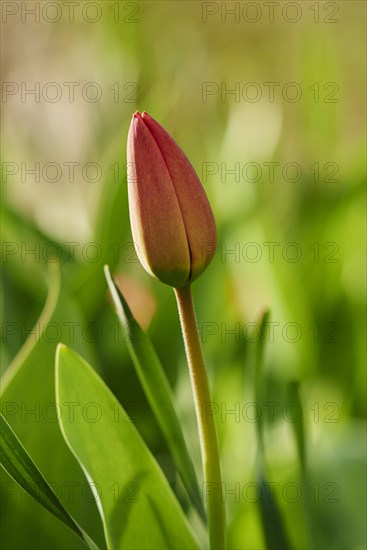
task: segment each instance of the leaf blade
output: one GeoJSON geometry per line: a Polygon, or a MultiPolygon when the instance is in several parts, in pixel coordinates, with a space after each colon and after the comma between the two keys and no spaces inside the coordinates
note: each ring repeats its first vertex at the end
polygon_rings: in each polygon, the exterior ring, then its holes
{"type": "Polygon", "coordinates": [[[131,311],[116,283],[112,279],[108,266],[105,266],[105,275],[118,318],[126,335],[125,341],[143,389],[158,423],[165,437],[179,473],[191,499],[203,520],[206,521],[206,516],[194,467],[185,442],[180,422],[173,404],[172,391],[162,366],[149,338],[145,334],[133,316],[131,311]]]}
{"type": "Polygon", "coordinates": [[[302,475],[305,476],[306,474],[306,442],[303,409],[301,400],[300,395],[300,386],[298,381],[290,381],[288,387],[288,395],[291,403],[295,404],[296,407],[300,414],[299,415],[292,424],[293,429],[299,458],[301,466],[302,475]]]}
{"type": "MultiPolygon", "coordinates": [[[[78,517],[81,523],[86,525],[89,521],[93,539],[99,541],[102,531],[95,502],[89,497],[85,497],[85,478],[66,445],[58,427],[55,400],[54,360],[56,347],[54,335],[48,338],[48,327],[58,327],[60,339],[70,339],[70,332],[67,320],[72,320],[74,325],[82,326],[85,321],[71,295],[60,265],[56,262],[49,265],[48,291],[46,301],[38,319],[25,342],[1,378],[1,411],[45,477],[57,490],[57,494],[64,494],[74,517],[78,517]],[[65,478],[75,490],[72,494],[64,486],[65,478]],[[50,448],[55,458],[50,461],[50,448]]],[[[0,516],[0,531],[4,540],[12,540],[13,548],[25,548],[36,547],[62,550],[66,547],[82,550],[85,544],[42,506],[35,506],[32,498],[22,498],[18,484],[11,493],[7,495],[7,507],[0,516]],[[23,529],[18,529],[19,517],[23,518],[23,529]]],[[[90,354],[91,347],[75,332],[74,344],[79,351],[90,354]]],[[[1,484],[13,483],[6,470],[0,467],[0,476],[1,484]]]]}
{"type": "Polygon", "coordinates": [[[1,413],[0,415],[0,448],[1,464],[14,481],[47,510],[61,521],[73,531],[82,538],[89,548],[94,549],[98,548],[92,540],[82,529],[64,507],[26,450],[21,443],[5,418],[1,413]]]}
{"type": "MultiPolygon", "coordinates": [[[[267,550],[291,550],[291,546],[282,514],[275,492],[271,491],[266,475],[265,444],[264,432],[265,428],[262,414],[257,418],[256,428],[258,447],[258,457],[257,472],[260,497],[258,502],[260,511],[260,514],[267,550]]],[[[270,318],[270,310],[265,310],[262,315],[259,324],[259,338],[256,345],[254,381],[255,401],[260,411],[263,408],[266,395],[266,379],[264,375],[265,334],[265,330],[270,318]]]]}
{"type": "Polygon", "coordinates": [[[291,550],[291,547],[279,505],[274,492],[270,491],[270,485],[264,476],[260,466],[258,479],[260,496],[259,503],[264,535],[266,542],[266,546],[268,550],[291,550]]]}
{"type": "MultiPolygon", "coordinates": [[[[263,368],[265,348],[265,326],[268,324],[270,316],[270,311],[266,310],[262,315],[259,324],[259,338],[256,345],[255,362],[255,378],[254,382],[255,390],[255,401],[259,409],[262,411],[265,391],[265,385],[263,373],[263,368]]],[[[264,428],[262,415],[260,415],[256,424],[259,449],[260,454],[264,455],[264,428]]]]}
{"type": "Polygon", "coordinates": [[[197,548],[197,544],[186,521],[185,517],[161,470],[135,428],[128,418],[124,410],[98,375],[79,355],[65,346],[59,345],[57,352],[56,369],[56,389],[57,401],[62,412],[59,418],[60,426],[66,442],[84,471],[88,479],[94,483],[98,494],[98,506],[104,527],[106,541],[109,548],[123,548],[140,549],[153,547],[166,549],[197,548]],[[91,420],[90,415],[83,414],[91,404],[101,413],[96,421],[91,420]],[[78,403],[73,418],[68,417],[66,402],[78,403]]]}

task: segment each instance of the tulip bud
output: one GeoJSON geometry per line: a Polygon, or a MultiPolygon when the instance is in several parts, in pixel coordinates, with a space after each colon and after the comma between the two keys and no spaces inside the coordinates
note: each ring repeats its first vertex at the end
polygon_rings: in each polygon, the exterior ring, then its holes
{"type": "Polygon", "coordinates": [[[141,114],[137,112],[133,116],[128,136],[127,161],[135,170],[128,170],[128,189],[130,218],[133,238],[139,259],[146,270],[164,283],[177,288],[188,286],[203,272],[213,257],[216,245],[216,229],[213,214],[203,187],[191,164],[181,149],[164,129],[151,117],[145,111],[141,114]]]}

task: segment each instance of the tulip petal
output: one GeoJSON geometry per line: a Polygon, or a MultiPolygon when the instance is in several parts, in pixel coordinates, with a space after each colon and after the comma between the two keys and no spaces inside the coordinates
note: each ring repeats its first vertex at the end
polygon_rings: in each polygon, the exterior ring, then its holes
{"type": "Polygon", "coordinates": [[[184,225],[190,253],[191,264],[190,275],[187,282],[191,282],[201,274],[210,262],[216,247],[216,229],[214,217],[204,189],[198,177],[191,164],[182,150],[161,125],[145,112],[143,112],[142,118],[155,140],[161,152],[173,183],[184,225]]]}
{"type": "Polygon", "coordinates": [[[169,171],[162,153],[146,123],[138,112],[133,117],[129,132],[127,153],[129,162],[135,167],[135,173],[130,173],[128,177],[128,190],[130,217],[132,233],[138,256],[145,269],[165,283],[175,287],[183,287],[190,275],[190,253],[182,214],[169,171]]]}

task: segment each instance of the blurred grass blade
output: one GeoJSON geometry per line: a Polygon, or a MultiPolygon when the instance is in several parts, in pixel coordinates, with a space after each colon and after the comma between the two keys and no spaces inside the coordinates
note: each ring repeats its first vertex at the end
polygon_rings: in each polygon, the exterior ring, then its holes
{"type": "Polygon", "coordinates": [[[300,394],[300,385],[298,381],[291,381],[288,386],[288,396],[290,403],[296,404],[296,408],[299,413],[299,417],[291,423],[293,430],[296,442],[298,454],[301,466],[301,472],[304,498],[303,500],[305,517],[307,526],[307,541],[308,547],[313,548],[314,530],[312,508],[312,504],[310,496],[310,492],[308,489],[310,485],[307,468],[307,459],[306,438],[303,409],[300,394]]]}
{"type": "Polygon", "coordinates": [[[199,486],[193,464],[185,442],[180,423],[174,405],[174,397],[163,368],[150,341],[134,318],[122,294],[110,275],[109,267],[105,265],[105,274],[115,309],[123,330],[126,336],[125,340],[138,376],[156,419],[165,437],[179,473],[191,499],[202,518],[206,521],[205,511],[200,494],[199,486]]]}
{"type": "MultiPolygon", "coordinates": [[[[255,358],[255,401],[259,410],[263,410],[265,394],[265,381],[263,373],[263,364],[265,345],[265,327],[269,320],[271,311],[267,310],[262,315],[259,325],[259,336],[256,347],[255,358]]],[[[256,424],[259,449],[259,451],[262,455],[264,449],[263,432],[263,415],[261,414],[257,420],[256,424]]]]}
{"type": "Polygon", "coordinates": [[[90,538],[81,528],[64,507],[23,446],[2,414],[0,414],[0,456],[1,464],[14,481],[46,509],[82,538],[89,548],[94,550],[98,548],[90,538]]]}
{"type": "Polygon", "coordinates": [[[298,453],[302,469],[302,474],[305,475],[306,469],[306,456],[305,435],[303,415],[303,410],[299,392],[299,384],[296,380],[289,383],[288,390],[288,395],[290,402],[295,404],[298,412],[300,412],[299,417],[292,424],[296,440],[298,453]]]}
{"type": "MultiPolygon", "coordinates": [[[[258,479],[260,494],[259,504],[264,535],[266,542],[266,546],[268,550],[287,550],[291,548],[283,521],[282,515],[278,505],[274,491],[266,480],[264,473],[265,463],[265,453],[264,432],[263,415],[261,413],[256,422],[258,445],[258,479]]],[[[266,325],[268,324],[270,316],[270,311],[266,310],[263,314],[259,323],[259,337],[256,345],[255,358],[254,387],[255,385],[255,401],[259,410],[262,411],[264,406],[266,386],[266,380],[263,367],[264,361],[266,325]]]]}
{"type": "Polygon", "coordinates": [[[59,345],[56,358],[56,394],[61,413],[59,417],[60,427],[66,442],[78,461],[95,492],[97,503],[103,523],[107,547],[116,550],[121,549],[140,550],[144,548],[155,548],[171,550],[194,549],[198,547],[185,516],[168,483],[157,463],[124,410],[110,391],[94,370],[75,352],[63,345],[59,345]],[[70,402],[76,404],[72,416],[69,409],[70,402]]]}
{"type": "Polygon", "coordinates": [[[259,469],[259,483],[260,497],[259,502],[264,535],[266,542],[266,546],[268,550],[290,550],[291,548],[285,528],[280,510],[277,502],[275,493],[264,477],[261,466],[259,469]]]}
{"type": "MultiPolygon", "coordinates": [[[[59,298],[61,282],[60,266],[57,262],[48,264],[50,282],[46,302],[40,316],[35,325],[40,334],[47,325],[51,318],[55,310],[59,298]]],[[[8,386],[36,346],[37,343],[32,330],[27,339],[1,378],[1,388],[0,395],[4,394],[8,386]]]]}

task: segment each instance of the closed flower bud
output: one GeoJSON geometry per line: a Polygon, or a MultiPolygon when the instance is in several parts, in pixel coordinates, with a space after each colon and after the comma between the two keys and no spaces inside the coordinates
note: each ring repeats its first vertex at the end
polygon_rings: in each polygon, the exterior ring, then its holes
{"type": "Polygon", "coordinates": [[[129,131],[127,148],[128,172],[128,187],[130,218],[133,238],[139,259],[143,266],[149,273],[170,286],[179,288],[189,285],[203,272],[212,259],[216,245],[216,229],[213,214],[203,187],[191,164],[181,149],[165,130],[149,115],[144,113],[134,113],[129,131]]]}

